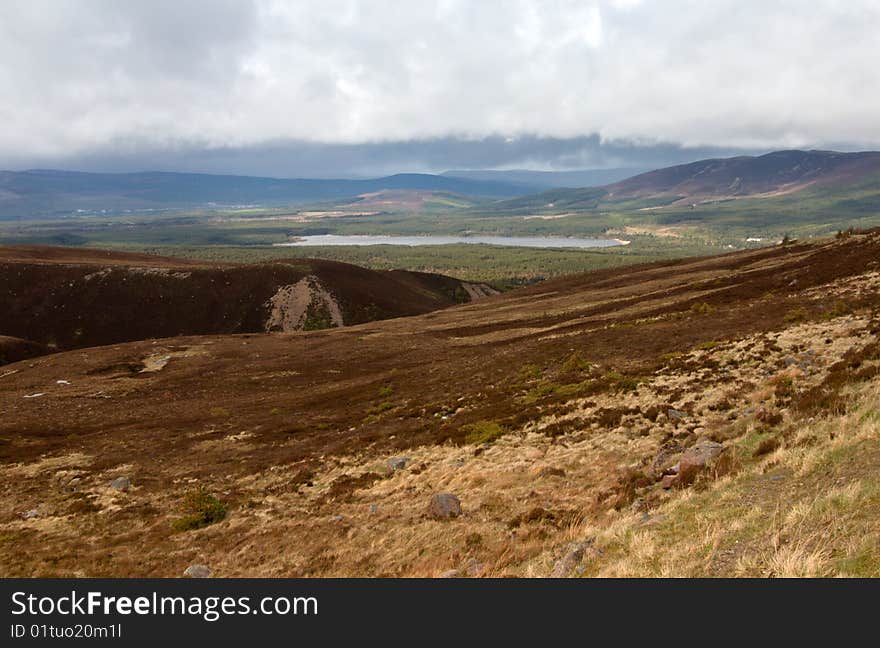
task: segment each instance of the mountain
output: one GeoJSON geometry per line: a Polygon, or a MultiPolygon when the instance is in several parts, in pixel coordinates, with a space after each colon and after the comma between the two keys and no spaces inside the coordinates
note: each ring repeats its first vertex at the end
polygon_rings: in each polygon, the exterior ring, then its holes
{"type": "Polygon", "coordinates": [[[388,190],[440,191],[470,196],[502,197],[520,195],[529,191],[518,184],[503,181],[467,179],[425,174],[400,174],[373,179],[291,179],[157,172],[115,174],[111,173],[89,173],[49,170],[34,170],[20,172],[0,171],[0,218],[15,218],[74,213],[78,210],[114,212],[139,209],[168,209],[255,204],[266,206],[296,204],[351,197],[388,190]]]}
{"type": "Polygon", "coordinates": [[[850,185],[868,175],[880,174],[880,152],[841,153],[830,151],[779,151],[756,157],[746,156],[722,159],[712,159],[655,170],[606,186],[608,200],[651,197],[671,197],[685,200],[787,194],[810,188],[836,187],[850,185]]]}
{"type": "Polygon", "coordinates": [[[487,286],[467,283],[441,275],[404,271],[375,271],[333,261],[301,260],[254,264],[214,264],[205,262],[99,250],[46,247],[4,247],[0,249],[0,364],[5,357],[14,360],[24,353],[35,354],[40,345],[47,350],[68,349],[179,335],[309,330],[352,325],[380,319],[420,314],[496,292],[487,286]]]}
{"type": "Polygon", "coordinates": [[[620,181],[644,172],[648,169],[640,168],[613,168],[611,169],[590,169],[570,171],[555,171],[551,172],[527,170],[452,170],[444,172],[442,176],[484,181],[493,181],[518,184],[524,187],[530,187],[535,191],[552,188],[573,187],[596,187],[620,181]]]}
{"type": "MultiPolygon", "coordinates": [[[[474,207],[474,210],[500,214],[556,213],[653,207],[680,208],[745,198],[770,200],[791,197],[788,202],[780,203],[785,212],[797,216],[803,212],[805,201],[798,201],[799,196],[832,198],[833,202],[819,206],[824,213],[816,216],[827,219],[829,214],[846,217],[878,212],[880,208],[880,152],[843,153],[828,151],[779,151],[760,156],[745,156],[706,160],[654,170],[600,187],[556,188],[532,195],[520,196],[474,207]]],[[[688,215],[689,220],[699,215],[688,215]]]]}
{"type": "MultiPolygon", "coordinates": [[[[208,565],[216,577],[397,576],[880,576],[880,479],[880,391],[880,229],[820,242],[791,244],[564,277],[476,302],[417,315],[316,332],[187,336],[78,349],[8,364],[0,370],[0,576],[179,576],[193,563],[208,565]]],[[[197,271],[187,263],[173,272],[197,271]]]]}

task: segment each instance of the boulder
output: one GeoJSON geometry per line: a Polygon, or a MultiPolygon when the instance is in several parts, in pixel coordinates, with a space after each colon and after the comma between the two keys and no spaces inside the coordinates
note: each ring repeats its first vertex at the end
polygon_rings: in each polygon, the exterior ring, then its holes
{"type": "Polygon", "coordinates": [[[130,478],[125,477],[118,477],[111,481],[110,486],[113,489],[125,492],[129,490],[131,486],[130,478]]]}
{"type": "Polygon", "coordinates": [[[550,576],[553,578],[565,578],[574,575],[578,575],[578,569],[585,556],[586,551],[591,548],[592,541],[570,543],[562,558],[556,562],[550,576]]]}
{"type": "Polygon", "coordinates": [[[722,444],[706,439],[701,439],[683,453],[679,461],[678,468],[677,483],[681,485],[686,485],[693,481],[697,474],[703,470],[708,466],[721,454],[725,447],[722,444]]]}
{"type": "Polygon", "coordinates": [[[387,460],[387,466],[390,472],[395,472],[404,469],[408,463],[409,459],[405,457],[392,457],[387,460]]]}
{"type": "Polygon", "coordinates": [[[658,477],[664,475],[677,460],[682,451],[682,447],[677,441],[670,441],[662,445],[658,450],[651,464],[651,472],[658,477]]]}
{"type": "Polygon", "coordinates": [[[433,495],[428,506],[427,513],[430,518],[443,520],[458,517],[462,512],[461,506],[459,498],[452,494],[448,493],[439,493],[433,495]]]}
{"type": "Polygon", "coordinates": [[[483,563],[478,562],[475,558],[470,558],[466,563],[464,567],[466,574],[471,577],[475,577],[481,575],[483,572],[485,567],[483,563]]]}
{"type": "Polygon", "coordinates": [[[184,572],[184,577],[195,578],[210,578],[212,574],[212,570],[208,566],[200,564],[195,564],[187,567],[184,572]]]}

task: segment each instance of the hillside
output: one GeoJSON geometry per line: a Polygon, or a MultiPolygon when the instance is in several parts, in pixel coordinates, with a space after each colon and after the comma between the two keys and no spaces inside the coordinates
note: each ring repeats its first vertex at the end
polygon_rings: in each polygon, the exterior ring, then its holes
{"type": "Polygon", "coordinates": [[[351,197],[388,190],[437,191],[473,196],[505,197],[528,193],[528,189],[512,182],[456,178],[425,174],[401,174],[373,179],[291,179],[160,172],[126,173],[90,173],[49,170],[18,171],[0,171],[0,219],[9,219],[72,214],[79,212],[114,212],[195,208],[217,208],[247,205],[269,206],[299,204],[351,197]]]}
{"type": "Polygon", "coordinates": [[[827,188],[851,185],[868,175],[880,175],[880,152],[841,153],[830,151],[779,151],[756,157],[746,156],[723,159],[711,159],[652,171],[606,186],[609,200],[652,197],[670,197],[689,200],[792,193],[809,188],[827,188]]]}
{"type": "Polygon", "coordinates": [[[803,151],[793,150],[772,152],[761,156],[745,156],[706,160],[654,170],[600,187],[560,188],[529,196],[522,196],[495,202],[490,209],[495,213],[505,213],[587,211],[602,209],[637,209],[647,207],[677,207],[735,199],[752,198],[777,198],[809,190],[813,194],[839,194],[844,201],[848,193],[872,188],[875,196],[880,190],[880,152],[841,153],[830,151],[803,151]]]}
{"type": "Polygon", "coordinates": [[[33,355],[40,344],[52,349],[68,349],[179,335],[247,333],[327,328],[428,312],[492,292],[489,288],[438,275],[403,271],[373,271],[343,263],[303,259],[255,264],[220,264],[99,250],[44,247],[0,247],[0,335],[24,338],[39,345],[5,342],[0,358],[16,359],[24,352],[33,355]]]}
{"type": "Polygon", "coordinates": [[[880,454],[876,395],[880,382],[880,230],[818,243],[790,245],[571,276],[437,312],[333,330],[265,335],[179,337],[77,350],[6,365],[0,379],[0,575],[177,576],[190,564],[206,564],[216,576],[745,575],[880,575],[878,458],[880,454]]]}
{"type": "Polygon", "coordinates": [[[538,171],[522,169],[498,170],[451,170],[444,172],[443,176],[486,181],[486,180],[517,183],[530,188],[535,192],[553,188],[590,187],[601,186],[624,180],[648,170],[643,168],[612,168],[608,169],[590,169],[567,171],[538,171]]]}

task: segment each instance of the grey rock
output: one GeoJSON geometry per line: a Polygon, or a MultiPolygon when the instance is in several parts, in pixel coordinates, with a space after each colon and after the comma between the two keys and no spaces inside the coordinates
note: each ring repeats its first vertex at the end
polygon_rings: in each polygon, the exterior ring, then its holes
{"type": "Polygon", "coordinates": [[[667,418],[674,420],[683,420],[688,417],[685,412],[674,409],[668,409],[667,412],[667,418]]]}
{"type": "Polygon", "coordinates": [[[21,517],[26,520],[29,519],[33,519],[41,517],[39,511],[32,509],[21,513],[21,517]]]}
{"type": "Polygon", "coordinates": [[[550,575],[553,578],[564,578],[579,574],[579,567],[585,556],[586,551],[591,548],[592,541],[570,543],[563,557],[555,563],[554,567],[550,575]]]}
{"type": "Polygon", "coordinates": [[[478,576],[483,572],[484,568],[484,564],[479,562],[476,559],[472,558],[466,562],[465,567],[465,573],[469,576],[473,577],[478,576]]]}
{"type": "Polygon", "coordinates": [[[722,444],[708,439],[701,439],[682,454],[682,462],[687,461],[693,463],[698,463],[704,465],[719,455],[723,451],[724,447],[722,444]]]}
{"type": "Polygon", "coordinates": [[[461,505],[459,498],[452,494],[448,493],[439,493],[432,496],[427,511],[428,516],[435,519],[449,519],[457,517],[462,513],[461,505]]]}
{"type": "Polygon", "coordinates": [[[116,490],[122,491],[124,492],[130,490],[131,484],[130,479],[126,477],[118,477],[110,482],[110,487],[116,490]]]}
{"type": "Polygon", "coordinates": [[[444,572],[440,574],[439,578],[461,578],[461,572],[456,569],[452,569],[444,572]]]}
{"type": "Polygon", "coordinates": [[[213,572],[208,566],[200,564],[195,564],[187,567],[184,572],[184,577],[195,578],[210,578],[213,572]]]}
{"type": "Polygon", "coordinates": [[[682,451],[681,445],[677,442],[666,442],[657,452],[651,463],[651,472],[658,477],[666,473],[668,470],[677,460],[682,451]]]}
{"type": "Polygon", "coordinates": [[[395,457],[387,459],[387,466],[390,471],[395,472],[404,469],[409,462],[409,458],[403,457],[395,457]]]}

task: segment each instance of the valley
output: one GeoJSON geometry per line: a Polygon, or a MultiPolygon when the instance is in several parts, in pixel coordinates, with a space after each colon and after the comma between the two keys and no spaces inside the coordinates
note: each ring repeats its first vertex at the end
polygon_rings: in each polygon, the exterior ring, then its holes
{"type": "Polygon", "coordinates": [[[430,313],[309,332],[185,335],[76,349],[15,362],[0,368],[0,473],[0,571],[9,576],[178,576],[191,564],[206,564],[217,576],[695,576],[878,575],[880,552],[873,534],[880,498],[874,467],[878,450],[877,415],[880,231],[870,230],[828,239],[570,275],[430,313]]]}

